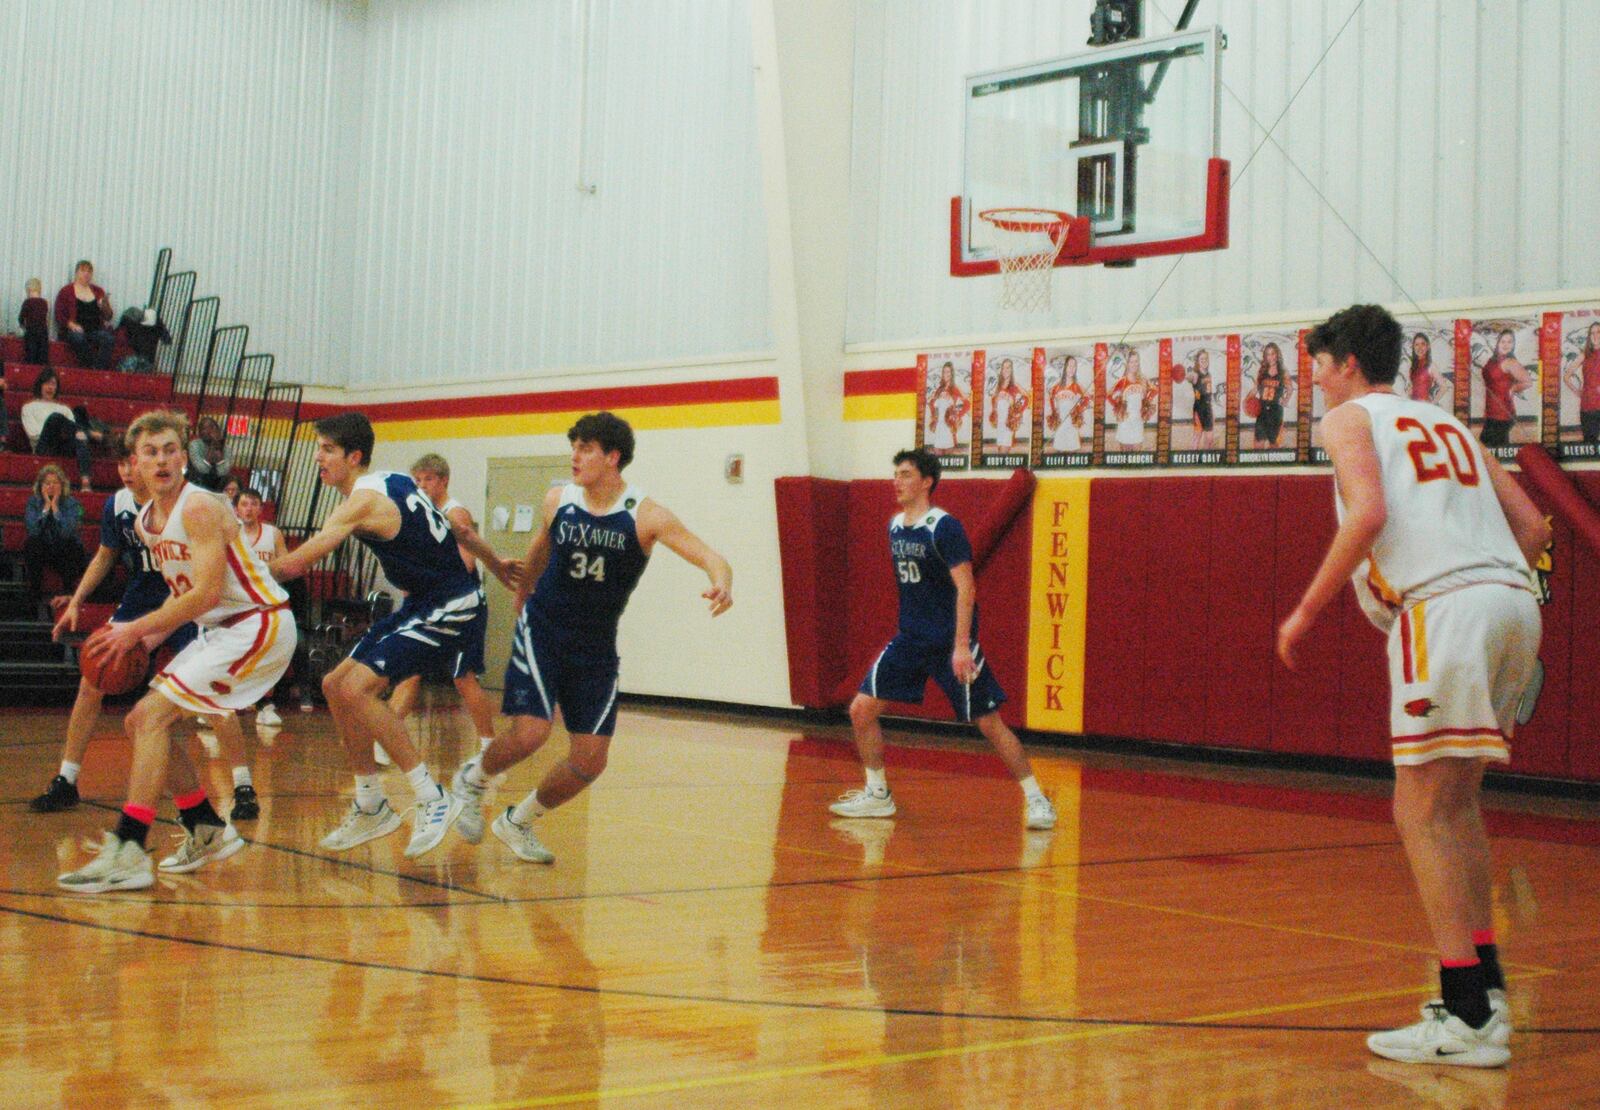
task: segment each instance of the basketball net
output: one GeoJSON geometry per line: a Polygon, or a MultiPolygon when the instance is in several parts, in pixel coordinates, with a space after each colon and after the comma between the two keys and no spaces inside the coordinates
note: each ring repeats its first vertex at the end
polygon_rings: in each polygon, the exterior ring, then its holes
{"type": "Polygon", "coordinates": [[[1034,313],[1047,312],[1051,305],[1051,276],[1055,263],[1067,240],[1071,217],[1067,213],[1042,209],[1015,208],[985,210],[978,215],[996,228],[996,254],[1002,281],[1000,304],[1003,309],[1034,313]]]}

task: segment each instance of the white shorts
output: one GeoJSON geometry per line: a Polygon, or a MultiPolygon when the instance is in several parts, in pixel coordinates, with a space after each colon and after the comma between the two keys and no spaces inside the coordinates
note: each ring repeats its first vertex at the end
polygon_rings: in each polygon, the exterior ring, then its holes
{"type": "Polygon", "coordinates": [[[251,707],[276,686],[292,660],[297,641],[297,631],[292,612],[286,607],[254,611],[231,623],[200,630],[194,641],[177,654],[151,683],[151,687],[187,712],[203,715],[222,715],[251,707]]]}
{"type": "Polygon", "coordinates": [[[1391,689],[1391,740],[1394,765],[1411,767],[1442,757],[1479,758],[1508,763],[1517,707],[1532,675],[1541,638],[1539,605],[1529,590],[1498,584],[1479,584],[1458,589],[1427,600],[1401,614],[1389,631],[1388,652],[1391,689]]]}

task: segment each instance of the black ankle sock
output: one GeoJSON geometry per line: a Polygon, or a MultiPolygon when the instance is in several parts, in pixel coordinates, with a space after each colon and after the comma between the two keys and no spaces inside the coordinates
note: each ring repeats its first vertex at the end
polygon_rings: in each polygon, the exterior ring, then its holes
{"type": "Polygon", "coordinates": [[[1492,944],[1475,945],[1478,957],[1483,968],[1487,989],[1505,990],[1505,982],[1502,970],[1498,960],[1497,944],[1492,944]]]}
{"type": "Polygon", "coordinates": [[[188,832],[193,833],[199,825],[225,826],[225,822],[217,813],[208,799],[204,799],[195,806],[179,810],[180,821],[188,832]]]}
{"type": "Polygon", "coordinates": [[[1463,967],[1440,967],[1440,977],[1443,1002],[1446,1009],[1474,1029],[1480,1028],[1489,1020],[1491,1013],[1488,1001],[1486,979],[1482,962],[1463,967]]]}
{"type": "Polygon", "coordinates": [[[151,826],[123,812],[120,817],[113,834],[123,841],[132,841],[144,848],[147,836],[151,826]]]}

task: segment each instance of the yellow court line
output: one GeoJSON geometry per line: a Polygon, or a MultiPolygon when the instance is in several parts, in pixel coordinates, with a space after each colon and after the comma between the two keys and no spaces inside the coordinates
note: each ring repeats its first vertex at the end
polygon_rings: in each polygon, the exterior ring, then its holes
{"type": "MultiPolygon", "coordinates": [[[[1238,918],[1085,893],[1049,884],[1050,891],[1080,900],[1222,924],[1427,955],[1435,955],[1435,949],[1425,946],[1408,944],[1238,918]]],[[[1012,888],[1026,888],[1032,879],[1014,880],[995,876],[963,874],[949,875],[927,867],[885,861],[877,866],[897,869],[904,872],[1012,888]]],[[[699,836],[766,849],[770,843],[750,839],[636,819],[631,823],[686,835],[699,836]]],[[[854,857],[842,853],[776,844],[779,849],[855,863],[854,857]]],[[[1556,974],[1559,970],[1520,962],[1502,961],[1502,966],[1542,974],[1556,974]]]]}

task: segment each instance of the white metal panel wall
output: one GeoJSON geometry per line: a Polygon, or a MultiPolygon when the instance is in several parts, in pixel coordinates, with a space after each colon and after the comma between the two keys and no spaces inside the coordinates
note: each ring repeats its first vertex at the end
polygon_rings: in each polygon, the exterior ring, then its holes
{"type": "Polygon", "coordinates": [[[0,108],[0,310],[13,325],[26,277],[40,276],[48,299],[69,279],[77,258],[90,258],[117,311],[146,300],[157,248],[172,246],[175,268],[197,270],[197,294],[222,297],[221,322],[249,324],[251,350],[275,353],[280,376],[307,382],[341,382],[345,323],[326,307],[338,303],[348,281],[351,238],[336,212],[352,200],[349,162],[360,86],[361,8],[345,1],[164,0],[110,4],[94,0],[17,0],[0,7],[0,51],[7,80],[0,108]]]}
{"type": "MultiPolygon", "coordinates": [[[[1600,269],[1600,189],[1594,188],[1595,136],[1600,134],[1600,83],[1592,78],[1600,49],[1600,19],[1591,0],[1283,0],[1202,0],[1192,26],[1221,24],[1230,42],[1223,61],[1222,150],[1235,174],[1229,251],[1141,261],[1133,270],[1064,269],[1054,275],[1054,309],[1048,317],[1001,316],[993,277],[956,279],[948,275],[948,199],[960,191],[962,78],[969,73],[1083,50],[1091,0],[858,0],[855,135],[852,172],[850,342],[864,344],[1037,327],[1148,327],[1163,320],[1309,310],[1363,300],[1392,303],[1594,286],[1600,269]]],[[[1147,0],[1147,35],[1169,30],[1183,0],[1147,0]]]]}
{"type": "Polygon", "coordinates": [[[355,308],[351,384],[368,387],[424,381],[468,381],[496,375],[569,372],[573,368],[769,349],[767,258],[746,0],[490,0],[445,4],[378,0],[370,6],[355,308]],[[580,164],[593,193],[579,190],[580,164]]]}

